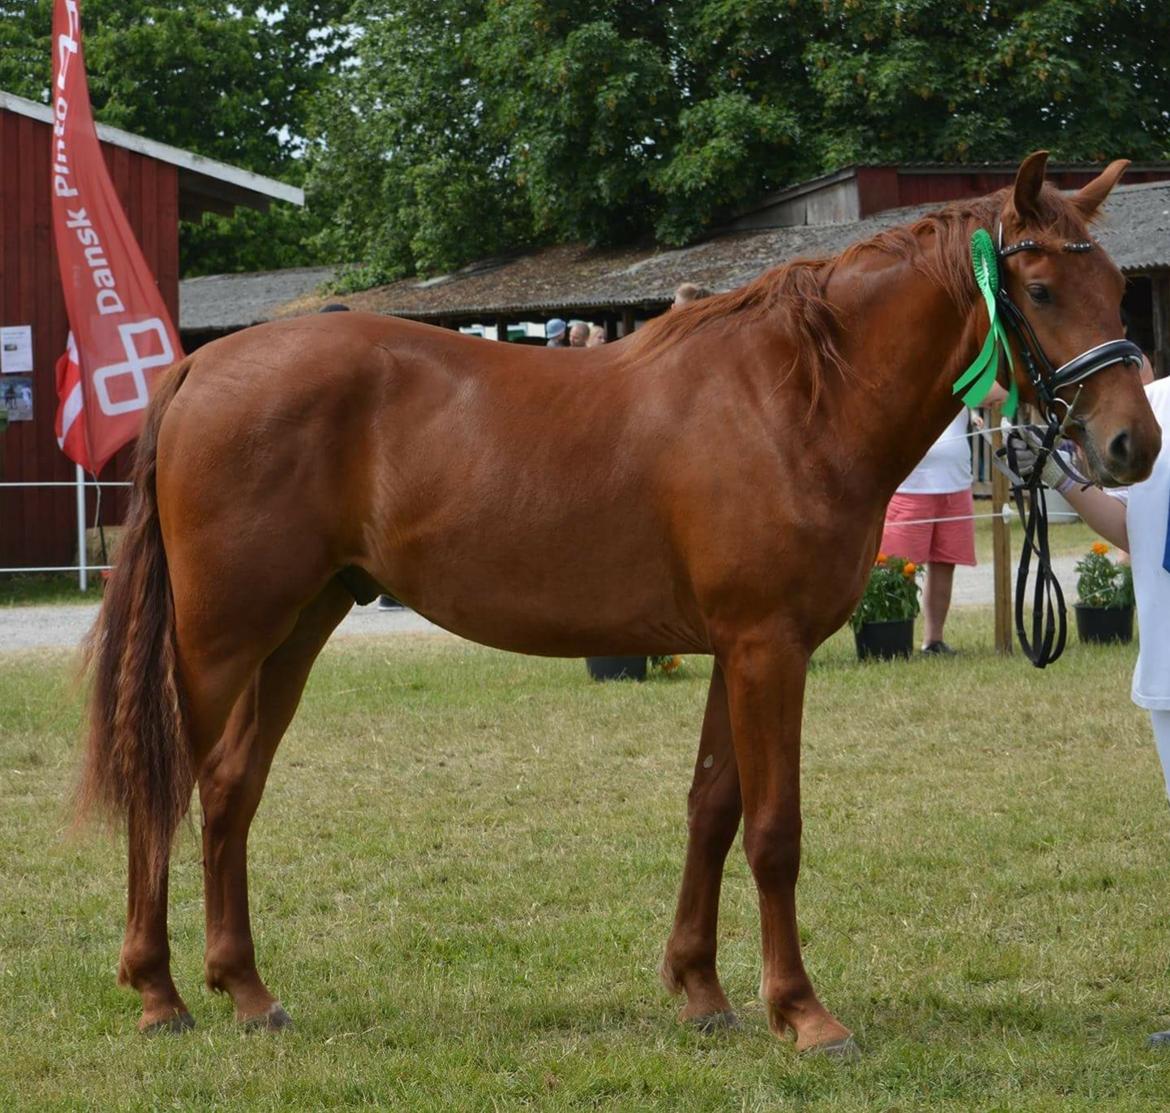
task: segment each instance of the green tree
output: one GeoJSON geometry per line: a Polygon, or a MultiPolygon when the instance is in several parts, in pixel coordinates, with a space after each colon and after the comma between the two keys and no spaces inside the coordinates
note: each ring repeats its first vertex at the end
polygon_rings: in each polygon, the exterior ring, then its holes
{"type": "Polygon", "coordinates": [[[371,264],[356,281],[452,267],[473,257],[535,241],[583,239],[601,244],[649,235],[665,243],[685,243],[731,210],[795,180],[855,162],[1012,160],[1045,145],[1061,160],[1170,156],[1169,7],[1150,0],[739,0],[364,0],[351,16],[363,31],[354,66],[334,77],[316,122],[309,187],[345,210],[327,233],[332,251],[371,264]]]}

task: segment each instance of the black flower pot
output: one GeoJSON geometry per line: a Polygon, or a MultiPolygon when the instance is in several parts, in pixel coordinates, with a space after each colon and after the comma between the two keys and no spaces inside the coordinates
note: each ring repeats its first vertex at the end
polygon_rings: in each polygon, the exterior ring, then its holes
{"type": "Polygon", "coordinates": [[[1131,643],[1133,635],[1133,622],[1134,610],[1132,606],[1107,608],[1093,607],[1078,603],[1075,607],[1078,637],[1082,642],[1093,643],[1131,643]]]}
{"type": "Polygon", "coordinates": [[[875,658],[885,660],[910,657],[913,651],[914,631],[914,619],[864,623],[854,630],[856,649],[860,660],[875,658]]]}
{"type": "Polygon", "coordinates": [[[586,662],[589,675],[596,681],[623,679],[644,680],[647,672],[647,657],[643,656],[586,657],[586,662]]]}

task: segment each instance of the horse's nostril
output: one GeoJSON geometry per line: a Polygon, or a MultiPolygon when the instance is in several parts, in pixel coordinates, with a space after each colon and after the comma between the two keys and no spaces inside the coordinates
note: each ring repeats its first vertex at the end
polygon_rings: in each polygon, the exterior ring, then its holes
{"type": "Polygon", "coordinates": [[[1113,438],[1109,446],[1109,452],[1113,462],[1123,464],[1128,463],[1130,455],[1130,439],[1128,431],[1122,431],[1113,438]]]}

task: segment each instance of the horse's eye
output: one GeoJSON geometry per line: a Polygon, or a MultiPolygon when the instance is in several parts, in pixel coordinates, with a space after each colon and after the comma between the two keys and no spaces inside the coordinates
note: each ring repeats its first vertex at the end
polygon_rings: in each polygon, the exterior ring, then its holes
{"type": "Polygon", "coordinates": [[[1051,296],[1048,288],[1041,284],[1032,283],[1026,287],[1028,295],[1035,304],[1045,304],[1051,302],[1051,296]]]}

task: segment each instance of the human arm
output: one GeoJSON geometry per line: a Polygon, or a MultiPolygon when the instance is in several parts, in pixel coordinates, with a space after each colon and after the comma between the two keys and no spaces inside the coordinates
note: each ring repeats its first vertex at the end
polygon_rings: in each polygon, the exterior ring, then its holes
{"type": "MultiPolygon", "coordinates": [[[[1008,396],[1008,391],[997,382],[992,385],[981,405],[990,407],[1003,402],[1008,396]]],[[[971,424],[975,430],[981,431],[984,427],[984,419],[978,410],[972,410],[970,417],[971,424]]]]}
{"type": "Polygon", "coordinates": [[[1120,549],[1129,551],[1127,524],[1127,500],[1121,497],[1115,497],[1096,487],[1083,488],[1074,483],[1068,489],[1062,492],[1063,496],[1089,526],[1104,539],[1120,549]]]}

